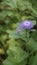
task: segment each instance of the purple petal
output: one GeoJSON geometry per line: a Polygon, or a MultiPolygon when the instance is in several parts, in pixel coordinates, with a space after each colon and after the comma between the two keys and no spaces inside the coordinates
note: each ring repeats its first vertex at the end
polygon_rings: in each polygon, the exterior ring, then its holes
{"type": "Polygon", "coordinates": [[[19,28],[29,29],[33,28],[34,24],[31,22],[33,21],[25,20],[21,22],[19,26],[21,27],[19,28]]]}

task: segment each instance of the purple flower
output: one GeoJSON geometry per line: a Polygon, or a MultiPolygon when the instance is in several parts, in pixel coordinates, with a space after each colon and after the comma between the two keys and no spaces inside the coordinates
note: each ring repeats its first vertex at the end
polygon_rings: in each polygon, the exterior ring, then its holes
{"type": "Polygon", "coordinates": [[[21,28],[25,29],[29,29],[33,28],[34,24],[31,22],[33,21],[25,20],[21,22],[19,26],[21,28]]]}

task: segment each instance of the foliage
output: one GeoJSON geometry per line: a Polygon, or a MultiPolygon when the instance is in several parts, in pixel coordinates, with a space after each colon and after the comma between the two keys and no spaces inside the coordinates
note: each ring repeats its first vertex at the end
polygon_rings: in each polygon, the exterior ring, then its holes
{"type": "Polygon", "coordinates": [[[0,65],[37,65],[37,0],[0,0],[0,65]],[[31,30],[27,31],[28,32],[30,33],[27,33],[27,37],[26,39],[26,30],[21,30],[20,34],[19,31],[18,33],[16,29],[22,20],[31,20],[34,24],[34,26],[31,30]],[[29,40],[28,38],[29,37],[29,40]],[[28,42],[27,40],[28,39],[28,42]]]}

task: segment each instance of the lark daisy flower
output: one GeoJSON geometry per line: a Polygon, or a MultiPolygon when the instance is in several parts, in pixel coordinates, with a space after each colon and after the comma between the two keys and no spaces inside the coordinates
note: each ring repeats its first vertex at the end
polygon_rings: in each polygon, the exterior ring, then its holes
{"type": "Polygon", "coordinates": [[[21,28],[25,29],[29,29],[33,28],[34,24],[31,22],[33,21],[25,20],[21,22],[19,26],[21,28]]]}

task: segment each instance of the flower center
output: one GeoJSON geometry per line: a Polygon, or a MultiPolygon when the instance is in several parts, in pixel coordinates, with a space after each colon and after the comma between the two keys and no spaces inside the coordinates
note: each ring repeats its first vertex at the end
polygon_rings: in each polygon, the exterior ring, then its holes
{"type": "Polygon", "coordinates": [[[30,26],[30,22],[24,22],[24,25],[28,26],[29,24],[30,26]]]}

